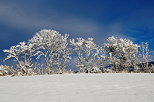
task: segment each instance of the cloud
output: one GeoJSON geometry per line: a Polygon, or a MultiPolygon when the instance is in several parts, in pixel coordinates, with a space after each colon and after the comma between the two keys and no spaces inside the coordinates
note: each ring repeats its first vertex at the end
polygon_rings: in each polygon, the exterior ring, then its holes
{"type": "Polygon", "coordinates": [[[24,5],[20,2],[12,3],[8,3],[8,2],[6,3],[0,3],[0,19],[1,23],[2,23],[11,27],[12,27],[24,30],[30,30],[47,28],[51,28],[63,31],[67,33],[73,33],[76,35],[81,35],[85,36],[89,35],[91,36],[103,33],[121,33],[123,28],[122,25],[121,25],[117,23],[113,23],[109,25],[106,25],[100,24],[97,22],[93,20],[88,20],[85,18],[84,18],[77,16],[72,16],[59,12],[55,11],[54,9],[50,9],[50,11],[48,12],[46,12],[39,7],[40,6],[39,3],[35,3],[35,7],[34,5],[27,5],[29,4],[24,5]]]}
{"type": "MultiPolygon", "coordinates": [[[[40,11],[41,12],[37,12],[37,8],[40,9],[39,7],[34,8],[30,6],[28,8],[24,9],[25,7],[19,3],[13,4],[9,4],[1,3],[0,6],[0,19],[1,23],[10,27],[11,27],[27,31],[37,29],[37,30],[40,29],[46,28],[57,29],[65,32],[77,34],[79,35],[86,34],[97,32],[100,28],[99,27],[96,23],[92,21],[88,21],[85,19],[73,17],[68,17],[70,16],[60,14],[53,10],[50,10],[50,13],[45,14],[47,13],[40,11]]],[[[83,35],[85,36],[87,35],[83,35]]]]}
{"type": "MultiPolygon", "coordinates": [[[[129,34],[125,34],[125,32],[124,32],[126,29],[121,22],[115,22],[108,24],[106,24],[100,23],[94,20],[87,19],[77,15],[72,15],[66,14],[63,12],[58,12],[58,11],[54,9],[46,10],[47,9],[41,7],[40,4],[39,0],[37,1],[39,2],[32,1],[31,3],[27,2],[24,2],[25,3],[23,6],[23,2],[6,2],[0,2],[0,22],[4,25],[8,26],[8,27],[17,29],[22,31],[23,32],[33,32],[33,34],[39,30],[42,29],[52,29],[60,31],[63,35],[63,33],[67,33],[70,34],[70,37],[82,37],[86,38],[89,37],[93,37],[96,42],[96,43],[100,44],[104,43],[106,38],[113,35],[119,37],[126,38],[130,39],[134,41],[135,39],[129,36],[129,34]],[[34,4],[36,5],[31,5],[34,4]]],[[[26,33],[21,33],[21,35],[24,34],[26,33]]]]}

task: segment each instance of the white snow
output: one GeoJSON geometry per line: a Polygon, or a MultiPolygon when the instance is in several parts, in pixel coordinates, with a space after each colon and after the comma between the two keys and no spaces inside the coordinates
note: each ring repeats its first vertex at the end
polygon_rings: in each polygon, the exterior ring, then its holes
{"type": "Polygon", "coordinates": [[[154,102],[154,74],[121,74],[115,74],[111,73],[113,74],[74,74],[52,75],[36,76],[12,77],[0,77],[0,102],[154,102]]]}

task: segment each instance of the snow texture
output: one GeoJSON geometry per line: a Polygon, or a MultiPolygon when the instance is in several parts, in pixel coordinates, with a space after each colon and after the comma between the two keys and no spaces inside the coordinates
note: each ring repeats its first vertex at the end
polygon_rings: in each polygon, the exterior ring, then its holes
{"type": "Polygon", "coordinates": [[[154,102],[154,74],[122,74],[124,73],[119,74],[115,74],[111,73],[113,74],[75,74],[53,75],[35,76],[5,77],[0,77],[0,102],[154,102]]]}

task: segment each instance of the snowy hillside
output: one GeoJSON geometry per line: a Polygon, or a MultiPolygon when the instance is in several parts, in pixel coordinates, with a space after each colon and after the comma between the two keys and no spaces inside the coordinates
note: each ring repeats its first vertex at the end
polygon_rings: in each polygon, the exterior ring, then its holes
{"type": "Polygon", "coordinates": [[[61,75],[48,75],[40,76],[8,77],[0,77],[0,102],[154,102],[154,74],[65,74],[61,75]]]}

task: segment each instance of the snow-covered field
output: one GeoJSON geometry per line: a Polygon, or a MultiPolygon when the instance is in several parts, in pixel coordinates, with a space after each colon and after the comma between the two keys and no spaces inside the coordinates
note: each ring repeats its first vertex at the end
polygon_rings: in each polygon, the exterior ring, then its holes
{"type": "Polygon", "coordinates": [[[154,102],[154,74],[66,74],[62,75],[48,75],[40,76],[8,77],[0,77],[0,102],[154,102]]]}

